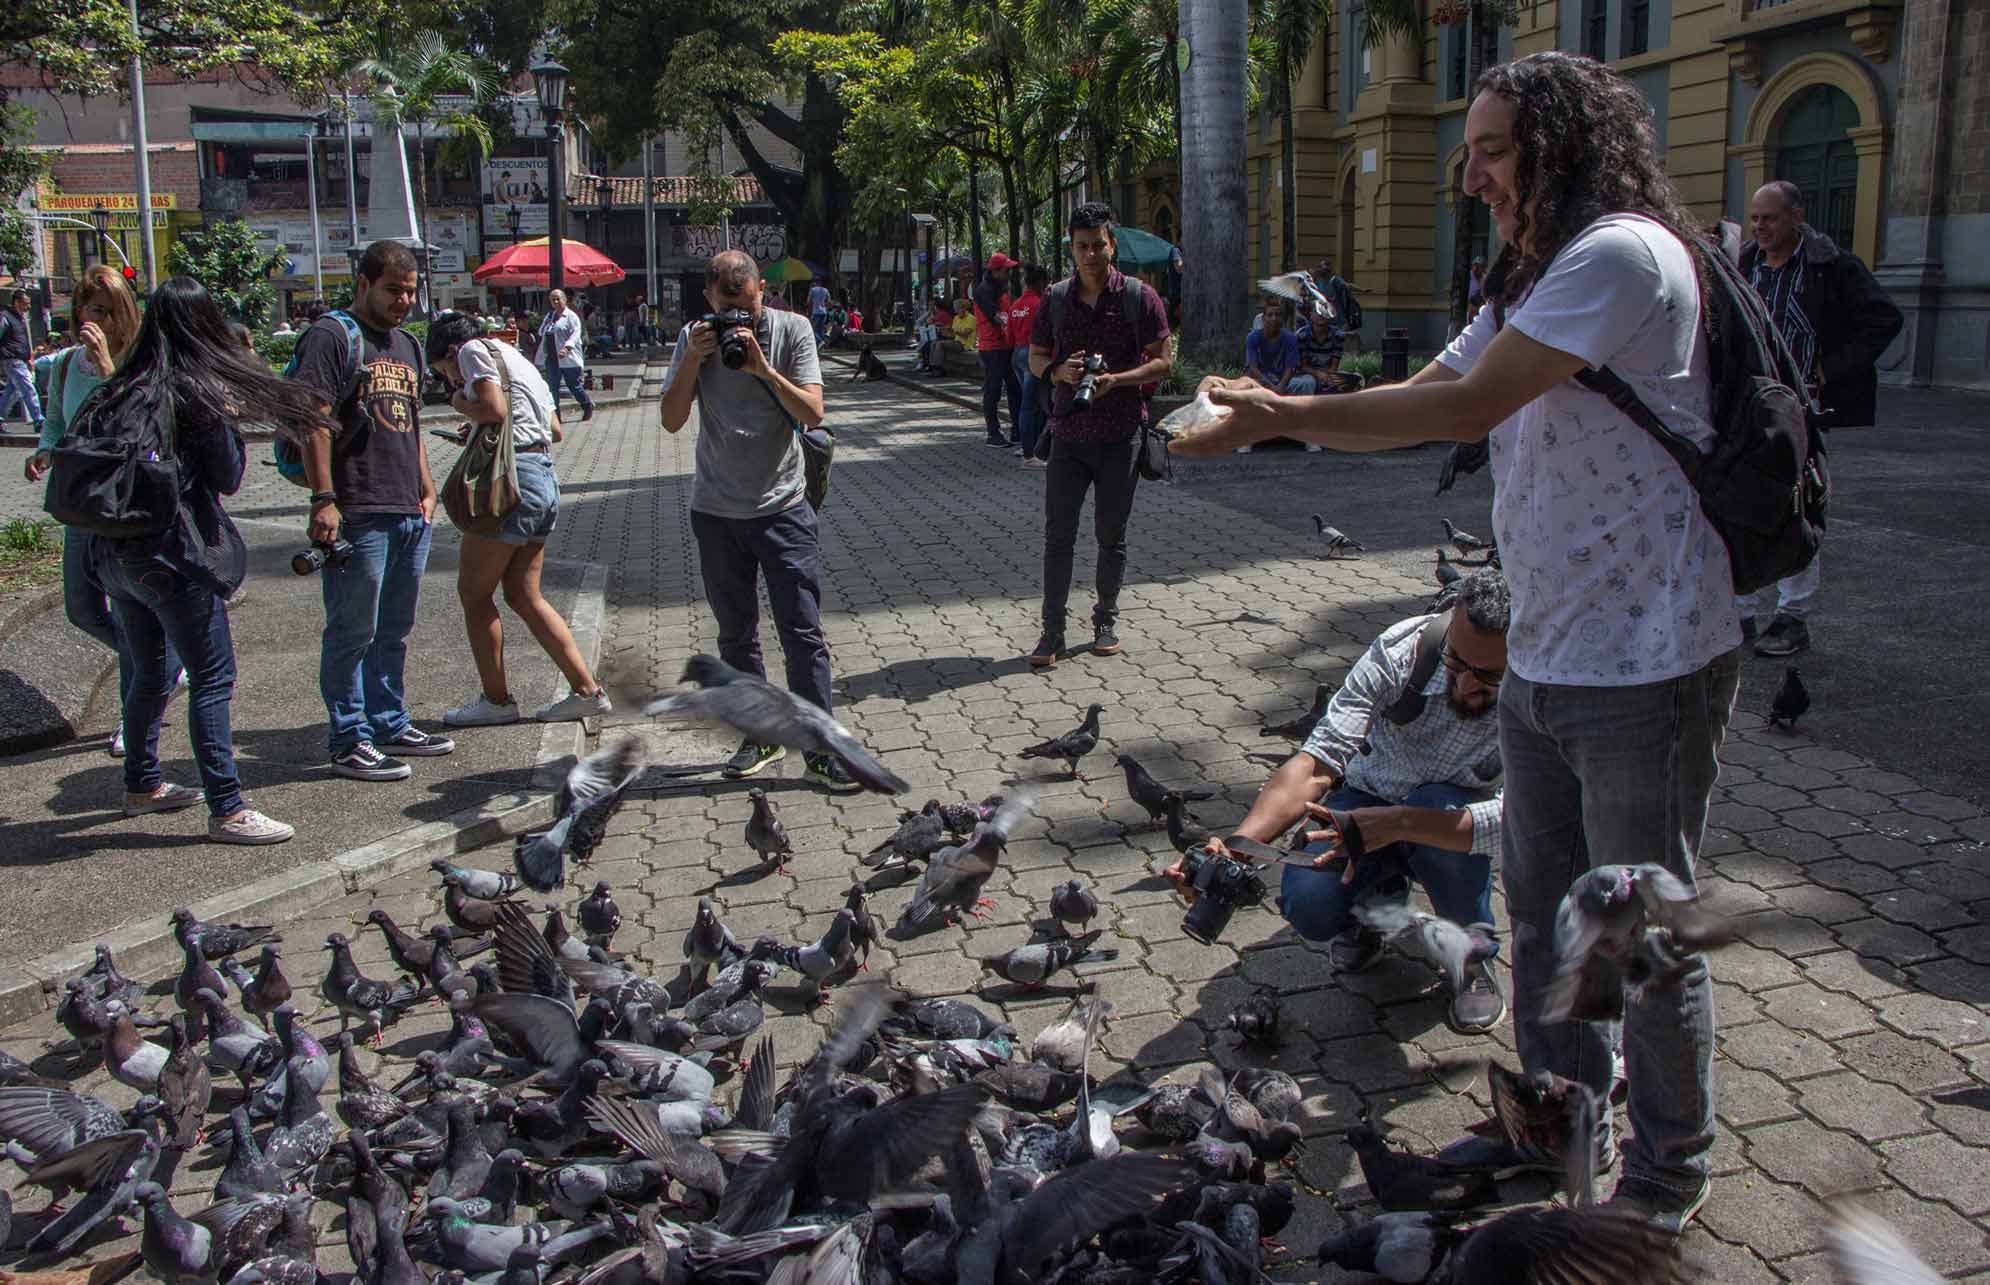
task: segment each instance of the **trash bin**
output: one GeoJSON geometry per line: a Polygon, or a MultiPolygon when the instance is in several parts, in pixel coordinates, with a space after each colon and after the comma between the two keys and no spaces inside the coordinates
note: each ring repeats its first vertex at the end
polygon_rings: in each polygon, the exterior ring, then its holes
{"type": "Polygon", "coordinates": [[[1388,382],[1401,382],[1408,378],[1409,331],[1405,328],[1392,328],[1385,331],[1381,347],[1381,380],[1388,382]]]}

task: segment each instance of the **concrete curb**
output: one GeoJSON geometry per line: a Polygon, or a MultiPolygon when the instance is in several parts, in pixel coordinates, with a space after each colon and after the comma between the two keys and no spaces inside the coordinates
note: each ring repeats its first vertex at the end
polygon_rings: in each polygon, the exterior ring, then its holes
{"type": "MultiPolygon", "coordinates": [[[[282,872],[191,905],[201,919],[282,925],[330,901],[427,865],[431,860],[477,848],[552,820],[555,792],[570,763],[584,752],[590,727],[577,722],[545,725],[530,789],[498,796],[483,805],[440,820],[407,828],[309,867],[282,872]]],[[[92,965],[97,941],[110,946],[123,973],[138,979],[160,976],[176,965],[181,953],[169,930],[156,922],[123,925],[92,940],[30,961],[16,978],[0,980],[0,1025],[11,1024],[54,1008],[66,981],[92,965]]],[[[589,564],[577,595],[570,629],[592,668],[599,663],[610,569],[589,564]]]]}
{"type": "Polygon", "coordinates": [[[0,758],[25,754],[73,741],[104,683],[116,672],[116,654],[92,640],[85,645],[50,645],[51,636],[67,644],[82,636],[72,631],[65,618],[51,624],[49,614],[61,611],[63,592],[59,585],[33,595],[0,620],[0,660],[11,660],[3,666],[13,671],[53,713],[44,718],[26,720],[0,732],[0,758]],[[25,649],[34,661],[34,678],[29,680],[18,657],[8,658],[8,648],[25,649]]]}
{"type": "Polygon", "coordinates": [[[0,620],[0,645],[2,645],[36,616],[62,603],[62,587],[58,585],[39,592],[26,599],[0,620]]]}

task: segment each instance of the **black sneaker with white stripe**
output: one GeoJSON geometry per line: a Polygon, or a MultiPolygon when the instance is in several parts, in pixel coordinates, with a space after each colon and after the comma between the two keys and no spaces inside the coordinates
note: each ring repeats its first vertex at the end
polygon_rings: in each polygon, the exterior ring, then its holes
{"type": "Polygon", "coordinates": [[[403,756],[440,756],[450,754],[455,748],[455,742],[447,737],[427,733],[410,723],[403,731],[393,738],[382,743],[380,749],[403,756]]]}
{"type": "Polygon", "coordinates": [[[333,756],[330,766],[334,773],[351,779],[367,781],[387,781],[407,779],[411,774],[412,768],[406,763],[383,754],[370,743],[362,741],[355,744],[347,750],[333,756]]]}

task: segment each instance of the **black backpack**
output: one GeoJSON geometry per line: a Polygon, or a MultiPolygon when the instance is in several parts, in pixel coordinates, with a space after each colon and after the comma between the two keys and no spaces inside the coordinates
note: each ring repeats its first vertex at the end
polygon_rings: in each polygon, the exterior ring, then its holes
{"type": "MultiPolygon", "coordinates": [[[[1703,245],[1698,238],[1669,228],[1695,260],[1701,285],[1701,322],[1707,341],[1713,396],[1714,445],[1705,455],[1689,440],[1672,430],[1610,369],[1579,371],[1575,378],[1653,436],[1678,465],[1699,496],[1701,508],[1727,547],[1735,592],[1749,593],[1799,572],[1817,556],[1825,529],[1830,486],[1821,433],[1815,428],[1801,373],[1757,292],[1729,259],[1703,245]]],[[[1496,307],[1495,322],[1504,323],[1503,309],[1496,307]]]]}
{"type": "Polygon", "coordinates": [[[127,409],[109,408],[103,398],[93,396],[79,411],[78,418],[53,448],[43,509],[57,520],[76,530],[110,538],[140,540],[161,537],[173,527],[180,509],[181,474],[174,446],[175,418],[169,395],[162,413],[139,416],[127,409]]]}

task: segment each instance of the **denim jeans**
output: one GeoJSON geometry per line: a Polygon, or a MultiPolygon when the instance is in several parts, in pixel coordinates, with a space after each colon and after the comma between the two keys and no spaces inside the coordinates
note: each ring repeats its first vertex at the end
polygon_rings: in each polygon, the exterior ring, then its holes
{"type": "Polygon", "coordinates": [[[720,657],[730,666],[757,676],[766,676],[760,644],[757,578],[762,574],[784,654],[788,690],[828,711],[831,706],[831,664],[820,620],[821,559],[816,514],[805,502],[778,513],[760,518],[726,518],[693,510],[691,516],[706,597],[717,623],[720,657]]]}
{"type": "Polygon", "coordinates": [[[1287,385],[1285,394],[1294,396],[1307,395],[1314,395],[1320,392],[1319,382],[1316,377],[1309,375],[1295,375],[1287,385]]]}
{"type": "Polygon", "coordinates": [[[983,373],[982,406],[988,439],[1009,439],[1002,427],[1000,409],[1005,390],[1012,424],[1017,422],[1020,387],[1012,362],[1010,349],[982,350],[979,354],[983,373]]]}
{"type": "MultiPolygon", "coordinates": [[[[1692,886],[1721,747],[1734,703],[1741,661],[1736,650],[1681,678],[1621,688],[1536,685],[1509,671],[1499,699],[1500,747],[1505,770],[1502,870],[1513,929],[1514,1011],[1517,1052],[1527,1073],[1545,1069],[1585,1083],[1601,1097],[1610,1089],[1614,1023],[1545,1023],[1542,997],[1554,970],[1554,926],[1558,905],[1576,878],[1596,865],[1654,863],[1692,886]]],[[[1649,988],[1639,1000],[1627,999],[1622,1031],[1633,1136],[1624,1147],[1626,1174],[1690,1192],[1709,1174],[1715,1125],[1712,1085],[1715,1007],[1705,961],[1694,956],[1683,983],[1676,989],[1649,988]]]]}
{"type": "Polygon", "coordinates": [[[320,688],[329,716],[328,752],[335,757],[362,741],[378,744],[398,736],[410,725],[403,685],[408,636],[414,624],[421,582],[428,559],[432,527],[417,514],[365,514],[346,517],[341,533],[354,547],[345,565],[320,569],[326,620],[321,649],[320,688]]]}
{"type": "Polygon", "coordinates": [[[214,591],[151,560],[126,564],[112,557],[102,564],[101,573],[118,624],[126,639],[135,672],[123,702],[125,789],[131,793],[151,793],[162,783],[157,745],[161,720],[172,691],[177,670],[183,662],[189,682],[188,734],[212,816],[229,816],[242,808],[230,720],[236,665],[225,602],[214,591]]]}
{"type": "Polygon", "coordinates": [[[1046,478],[1043,625],[1046,632],[1062,635],[1073,569],[1077,527],[1088,488],[1094,492],[1095,532],[1098,545],[1094,626],[1114,624],[1126,565],[1126,531],[1139,478],[1136,468],[1138,433],[1120,443],[1077,443],[1053,437],[1046,478]]]}
{"type": "Polygon", "coordinates": [[[548,385],[552,392],[555,414],[558,414],[562,383],[576,400],[584,412],[592,410],[593,402],[583,387],[584,367],[577,366],[567,367],[560,364],[551,344],[546,349],[545,371],[548,385]]]}
{"type": "MultiPolygon", "coordinates": [[[[1492,924],[1492,860],[1490,855],[1461,853],[1416,844],[1394,843],[1370,851],[1358,861],[1352,882],[1343,883],[1346,860],[1340,858],[1321,870],[1284,866],[1278,908],[1300,937],[1315,941],[1330,940],[1347,928],[1352,908],[1369,891],[1398,900],[1408,897],[1407,881],[1413,879],[1425,889],[1437,914],[1458,924],[1492,924]]],[[[1413,790],[1400,802],[1407,807],[1460,809],[1481,795],[1451,783],[1430,783],[1413,790]]],[[[1343,784],[1329,795],[1324,806],[1339,811],[1390,805],[1388,801],[1343,784]]],[[[1306,848],[1310,852],[1324,852],[1330,844],[1325,839],[1306,848]]]]}
{"type": "Polygon", "coordinates": [[[10,417],[17,405],[21,408],[24,419],[39,431],[44,416],[31,365],[27,362],[16,359],[9,359],[2,363],[4,370],[0,375],[4,380],[4,401],[0,403],[0,417],[10,417]]]}
{"type": "MultiPolygon", "coordinates": [[[[65,530],[62,569],[65,616],[74,627],[113,650],[118,658],[120,707],[129,699],[137,671],[124,635],[91,562],[91,536],[84,532],[65,530]]],[[[180,667],[179,656],[168,638],[166,659],[168,676],[177,674],[180,667]]]]}
{"type": "Polygon", "coordinates": [[[1017,439],[1027,457],[1035,454],[1043,427],[1044,417],[1039,402],[1043,382],[1031,372],[1029,362],[1029,347],[1025,345],[1013,349],[1012,365],[1021,390],[1016,417],[1017,439]]]}

